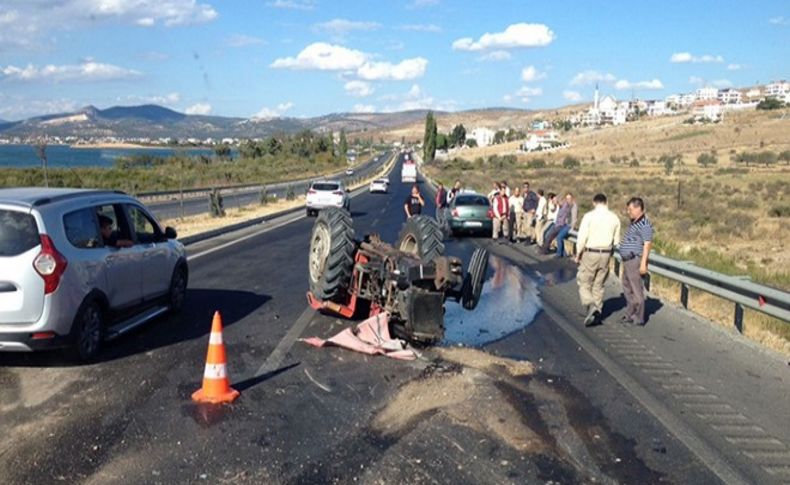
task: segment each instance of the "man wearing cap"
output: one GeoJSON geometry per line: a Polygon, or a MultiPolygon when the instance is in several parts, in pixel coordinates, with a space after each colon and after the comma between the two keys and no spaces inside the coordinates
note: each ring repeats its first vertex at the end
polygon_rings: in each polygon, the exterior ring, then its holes
{"type": "Polygon", "coordinates": [[[587,314],[584,322],[585,326],[593,326],[602,323],[602,314],[604,290],[604,286],[609,270],[609,259],[613,253],[614,247],[620,237],[620,220],[607,206],[607,199],[604,194],[600,193],[594,196],[593,203],[594,208],[582,218],[577,238],[577,252],[575,260],[579,267],[577,274],[577,280],[581,302],[587,309],[587,314]]]}
{"type": "Polygon", "coordinates": [[[645,301],[642,277],[647,274],[649,253],[651,249],[654,229],[644,212],[644,203],[641,198],[635,197],[629,200],[626,209],[631,222],[619,247],[619,251],[623,264],[623,275],[622,280],[623,290],[627,305],[625,313],[622,318],[623,324],[641,326],[645,324],[645,301]]]}

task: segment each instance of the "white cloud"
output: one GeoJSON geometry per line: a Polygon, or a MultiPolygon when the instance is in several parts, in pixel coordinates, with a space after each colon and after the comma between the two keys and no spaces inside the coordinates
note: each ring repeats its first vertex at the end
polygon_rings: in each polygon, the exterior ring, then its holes
{"type": "Polygon", "coordinates": [[[267,3],[267,6],[271,7],[276,8],[306,11],[315,9],[316,3],[311,0],[275,0],[275,1],[267,3]]]}
{"type": "Polygon", "coordinates": [[[572,102],[576,102],[581,101],[582,97],[582,96],[579,92],[571,90],[566,90],[564,91],[563,92],[563,98],[567,100],[572,102]]]}
{"type": "Polygon", "coordinates": [[[743,69],[743,66],[741,64],[731,63],[727,65],[727,70],[733,71],[735,70],[739,70],[743,69]]]}
{"type": "Polygon", "coordinates": [[[262,107],[257,113],[252,116],[253,119],[267,119],[278,118],[284,115],[288,111],[292,109],[294,105],[292,102],[284,102],[279,104],[274,108],[262,107]]]}
{"type": "Polygon", "coordinates": [[[719,55],[713,55],[707,54],[699,56],[695,56],[688,52],[680,52],[671,54],[670,61],[672,63],[720,63],[724,62],[724,58],[719,55]]]}
{"type": "Polygon", "coordinates": [[[370,83],[363,81],[357,80],[348,81],[344,86],[345,91],[349,94],[356,97],[366,97],[371,95],[374,93],[374,89],[370,83]]]}
{"type": "Polygon", "coordinates": [[[385,95],[378,99],[398,102],[396,105],[386,106],[380,111],[389,112],[431,109],[441,111],[454,111],[457,107],[458,103],[453,100],[438,101],[434,98],[426,93],[418,84],[413,84],[406,93],[401,94],[385,95]]]}
{"type": "Polygon", "coordinates": [[[376,109],[374,105],[362,104],[355,104],[350,112],[355,113],[375,113],[376,109]]]}
{"type": "Polygon", "coordinates": [[[511,56],[510,52],[503,50],[496,50],[485,54],[479,57],[478,60],[483,61],[492,61],[494,62],[510,60],[512,56],[511,56]]]}
{"type": "Polygon", "coordinates": [[[616,81],[616,77],[610,73],[603,73],[593,70],[588,70],[577,73],[570,82],[571,86],[589,85],[600,82],[607,83],[611,83],[616,81]]]}
{"type": "Polygon", "coordinates": [[[422,77],[426,70],[428,64],[428,60],[424,58],[418,57],[417,58],[407,59],[395,64],[388,62],[368,62],[359,67],[356,74],[361,78],[367,80],[390,80],[394,81],[411,80],[422,77]]]}
{"type": "Polygon", "coordinates": [[[400,30],[418,32],[440,33],[444,30],[440,26],[433,24],[406,24],[399,27],[400,30]]]}
{"type": "Polygon", "coordinates": [[[783,16],[779,16],[775,17],[769,18],[769,23],[775,25],[790,25],[790,19],[787,19],[783,16]]]}
{"type": "Polygon", "coordinates": [[[491,33],[485,33],[476,41],[470,37],[458,39],[451,45],[454,50],[477,51],[489,49],[502,49],[532,47],[541,47],[550,44],[554,39],[555,35],[545,24],[538,24],[518,23],[508,26],[503,32],[491,33]]]}
{"type": "Polygon", "coordinates": [[[78,108],[78,103],[73,100],[67,99],[33,99],[23,96],[7,96],[0,92],[0,118],[8,120],[17,120],[29,118],[35,116],[64,113],[73,112],[78,108]]]}
{"type": "Polygon", "coordinates": [[[231,34],[226,40],[226,44],[231,47],[240,48],[249,46],[254,45],[260,45],[265,43],[264,40],[258,37],[241,34],[231,34]]]}
{"type": "Polygon", "coordinates": [[[353,31],[372,31],[380,28],[381,24],[369,21],[354,21],[346,19],[337,18],[329,21],[317,24],[314,27],[316,31],[325,32],[336,35],[343,35],[353,31]]]}
{"type": "MultiPolygon", "coordinates": [[[[58,2],[54,10],[63,9],[73,10],[75,14],[80,13],[83,18],[98,19],[111,19],[128,20],[141,26],[150,26],[161,23],[167,26],[174,26],[208,22],[215,19],[218,15],[217,11],[208,3],[199,3],[195,0],[139,0],[133,1],[111,0],[63,0],[58,2]]],[[[43,7],[54,2],[38,2],[43,7]]]]}
{"type": "Polygon", "coordinates": [[[729,88],[733,87],[733,83],[730,80],[726,79],[719,79],[711,82],[711,85],[718,88],[729,88]]]}
{"type": "Polygon", "coordinates": [[[289,57],[277,59],[269,66],[273,68],[303,69],[326,70],[355,70],[361,67],[367,61],[368,55],[360,51],[326,43],[318,42],[309,45],[302,50],[296,57],[289,57]]]}
{"type": "Polygon", "coordinates": [[[538,87],[522,86],[517,92],[510,96],[510,101],[514,98],[518,98],[524,103],[530,102],[533,97],[540,96],[543,94],[542,88],[538,87]]]}
{"type": "Polygon", "coordinates": [[[25,67],[19,67],[11,65],[0,67],[0,80],[5,81],[30,82],[90,82],[124,80],[139,77],[142,73],[110,64],[96,62],[92,60],[86,60],[80,64],[72,65],[48,65],[39,67],[29,64],[25,67]]]}
{"type": "Polygon", "coordinates": [[[190,106],[185,109],[185,113],[188,115],[209,115],[212,111],[212,106],[207,103],[197,103],[191,106],[190,106]]]}
{"type": "Polygon", "coordinates": [[[522,81],[526,82],[530,82],[541,79],[545,78],[546,74],[537,70],[535,67],[530,65],[523,68],[521,73],[521,77],[522,81]]]}
{"type": "Polygon", "coordinates": [[[615,88],[619,90],[637,89],[652,90],[660,90],[664,88],[663,84],[659,79],[655,79],[643,81],[633,82],[624,79],[620,79],[615,84],[615,88]]]}
{"type": "Polygon", "coordinates": [[[440,0],[414,0],[409,4],[407,6],[408,9],[416,9],[429,7],[437,5],[440,3],[440,0]]]}

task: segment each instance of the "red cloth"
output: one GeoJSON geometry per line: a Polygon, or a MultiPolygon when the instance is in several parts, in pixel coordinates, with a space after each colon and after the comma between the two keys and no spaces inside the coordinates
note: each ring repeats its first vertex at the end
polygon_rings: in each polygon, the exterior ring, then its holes
{"type": "Polygon", "coordinates": [[[509,209],[509,204],[506,197],[499,196],[496,197],[497,211],[498,216],[507,216],[509,209]]]}
{"type": "Polygon", "coordinates": [[[315,337],[299,339],[308,344],[319,348],[329,344],[371,355],[381,354],[393,358],[403,360],[414,360],[419,356],[413,349],[407,349],[404,341],[390,337],[388,325],[388,314],[384,312],[367,319],[354,328],[347,328],[336,335],[327,340],[315,337]]]}

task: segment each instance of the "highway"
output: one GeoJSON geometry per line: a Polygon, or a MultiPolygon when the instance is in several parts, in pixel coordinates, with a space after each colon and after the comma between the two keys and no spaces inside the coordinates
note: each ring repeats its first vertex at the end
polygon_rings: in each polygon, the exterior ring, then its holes
{"type": "MultiPolygon", "coordinates": [[[[622,307],[616,281],[608,282],[605,325],[589,330],[582,326],[572,262],[538,256],[534,248],[495,244],[485,237],[446,240],[446,253],[467,261],[476,246],[491,250],[488,280],[479,307],[470,313],[448,303],[446,314],[447,339],[440,347],[420,349],[423,357],[412,363],[362,355],[336,348],[314,349],[297,340],[301,337],[330,337],[350,323],[314,312],[306,304],[308,246],[312,221],[301,212],[189,247],[190,283],[184,313],[156,321],[108,345],[99,363],[75,367],[54,354],[0,354],[0,476],[6,484],[47,483],[265,483],[269,484],[356,483],[522,484],[527,483],[783,483],[790,479],[790,383],[786,360],[738,339],[685,312],[651,299],[649,325],[638,330],[617,324],[622,307]],[[222,311],[231,380],[242,397],[227,406],[196,405],[189,396],[200,386],[213,311],[222,311]],[[515,374],[508,359],[531,361],[535,373],[515,374]]],[[[394,243],[404,218],[403,203],[411,187],[401,183],[396,165],[389,194],[359,194],[351,204],[357,238],[374,231],[394,243]]],[[[434,212],[428,185],[422,182],[429,215],[434,212]]]]}
{"type": "MultiPolygon", "coordinates": [[[[164,220],[177,218],[182,216],[189,216],[208,213],[208,196],[192,196],[186,195],[182,206],[177,193],[167,201],[156,201],[146,202],[145,198],[142,199],[158,219],[164,220]]],[[[391,157],[391,153],[387,152],[379,155],[355,167],[353,175],[347,175],[343,171],[328,176],[325,178],[339,179],[349,183],[354,179],[365,178],[377,172],[391,157]]],[[[259,204],[261,197],[260,187],[251,189],[243,189],[233,192],[222,192],[223,202],[226,209],[240,207],[253,204],[259,204]]],[[[282,199],[286,197],[289,187],[298,195],[302,195],[307,191],[309,180],[298,181],[270,184],[266,186],[268,196],[282,199]]],[[[322,177],[314,177],[318,179],[322,177]]]]}

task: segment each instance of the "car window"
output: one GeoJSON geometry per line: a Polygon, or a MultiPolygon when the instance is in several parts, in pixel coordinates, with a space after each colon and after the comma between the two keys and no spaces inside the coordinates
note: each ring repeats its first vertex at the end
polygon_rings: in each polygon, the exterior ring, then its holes
{"type": "MultiPolygon", "coordinates": [[[[114,204],[116,205],[108,204],[94,207],[95,212],[98,220],[101,220],[106,217],[111,221],[111,229],[112,235],[111,240],[123,239],[128,240],[132,239],[131,233],[128,226],[125,222],[125,217],[122,205],[114,204]]],[[[109,242],[108,241],[104,241],[105,245],[109,242]]]]}
{"type": "Polygon", "coordinates": [[[101,236],[98,227],[98,221],[96,217],[96,212],[91,209],[83,209],[66,214],[63,219],[65,233],[68,240],[74,247],[85,249],[101,247],[101,236]]]}
{"type": "Polygon", "coordinates": [[[338,190],[339,186],[338,184],[334,183],[315,183],[312,185],[312,189],[319,191],[333,191],[338,190]]]}
{"type": "Polygon", "coordinates": [[[0,209],[0,256],[15,256],[31,249],[40,244],[40,238],[36,222],[34,217],[27,213],[0,209]]]}
{"type": "Polygon", "coordinates": [[[161,231],[156,223],[142,210],[138,207],[131,205],[127,206],[130,221],[136,235],[138,244],[147,244],[157,242],[161,237],[161,231]]]}
{"type": "Polygon", "coordinates": [[[482,196],[477,195],[475,196],[460,196],[456,197],[455,204],[457,206],[488,206],[489,202],[487,198],[482,196]]]}

